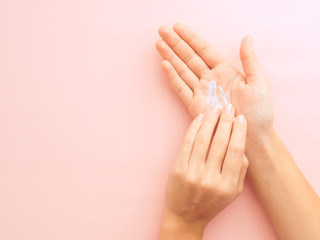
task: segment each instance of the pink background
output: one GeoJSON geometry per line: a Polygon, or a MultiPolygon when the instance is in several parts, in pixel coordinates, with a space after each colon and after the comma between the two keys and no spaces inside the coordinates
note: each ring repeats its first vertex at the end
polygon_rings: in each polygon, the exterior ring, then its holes
{"type": "MultiPolygon", "coordinates": [[[[23,239],[41,240],[46,239],[124,239],[137,240],[158,239],[165,183],[170,165],[174,161],[186,130],[191,120],[185,108],[169,86],[159,64],[161,59],[153,46],[158,38],[157,29],[164,24],[172,25],[177,21],[185,23],[203,35],[233,63],[240,68],[239,49],[241,38],[248,33],[254,36],[256,49],[265,74],[271,82],[277,129],[303,172],[317,192],[320,193],[319,157],[320,129],[319,90],[320,86],[319,1],[266,0],[180,1],[122,0],[118,1],[86,0],[51,1],[35,0],[0,0],[0,236],[0,240],[23,239]]],[[[229,240],[233,239],[260,240],[277,239],[273,229],[250,186],[246,182],[244,193],[213,221],[207,229],[205,239],[229,240]]]]}

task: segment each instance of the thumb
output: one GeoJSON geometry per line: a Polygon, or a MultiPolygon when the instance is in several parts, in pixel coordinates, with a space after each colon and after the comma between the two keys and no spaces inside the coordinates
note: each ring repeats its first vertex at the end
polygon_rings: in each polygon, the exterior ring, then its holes
{"type": "Polygon", "coordinates": [[[254,82],[258,81],[263,80],[263,76],[262,71],[258,62],[253,46],[253,40],[252,36],[247,36],[242,40],[240,50],[240,57],[244,73],[245,73],[248,82],[254,82]]]}

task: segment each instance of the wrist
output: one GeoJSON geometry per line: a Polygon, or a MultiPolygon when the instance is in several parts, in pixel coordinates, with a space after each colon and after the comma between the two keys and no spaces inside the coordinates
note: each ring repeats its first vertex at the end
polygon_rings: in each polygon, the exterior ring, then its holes
{"type": "Polygon", "coordinates": [[[182,218],[166,210],[165,210],[163,214],[162,224],[161,229],[161,240],[173,239],[177,240],[180,239],[191,240],[195,240],[202,239],[206,224],[193,221],[191,221],[182,218]]]}
{"type": "Polygon", "coordinates": [[[253,169],[257,168],[266,170],[272,167],[274,163],[273,152],[278,142],[279,138],[273,126],[268,129],[263,132],[263,133],[252,135],[248,132],[246,148],[246,155],[249,160],[250,164],[248,171],[248,174],[253,169]]]}
{"type": "Polygon", "coordinates": [[[253,159],[260,156],[261,155],[261,151],[266,151],[268,150],[270,145],[274,142],[277,137],[277,134],[275,130],[273,125],[269,127],[269,128],[258,131],[254,131],[252,130],[248,127],[246,146],[245,154],[246,152],[247,157],[251,156],[253,159]]]}

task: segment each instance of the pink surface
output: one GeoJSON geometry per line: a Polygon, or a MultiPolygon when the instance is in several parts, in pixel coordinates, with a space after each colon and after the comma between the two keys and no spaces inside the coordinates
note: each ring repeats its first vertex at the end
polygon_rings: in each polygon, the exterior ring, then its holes
{"type": "MultiPolygon", "coordinates": [[[[138,240],[157,239],[163,203],[163,196],[167,173],[178,152],[183,137],[191,119],[180,101],[170,88],[159,65],[160,59],[153,44],[158,40],[157,29],[162,24],[172,25],[179,20],[197,31],[215,45],[231,62],[240,68],[239,49],[241,38],[247,34],[253,34],[258,55],[265,73],[271,83],[276,117],[276,126],[298,164],[317,192],[320,193],[320,164],[318,154],[320,139],[320,111],[318,107],[320,100],[320,46],[318,1],[281,1],[275,0],[251,1],[169,1],[131,0],[109,1],[95,0],[43,1],[1,0],[0,5],[0,235],[0,240],[27,239],[37,240],[50,239],[123,239],[138,240]]],[[[228,239],[264,240],[277,239],[273,229],[250,186],[246,182],[244,193],[227,209],[218,216],[207,229],[205,239],[228,239]]]]}

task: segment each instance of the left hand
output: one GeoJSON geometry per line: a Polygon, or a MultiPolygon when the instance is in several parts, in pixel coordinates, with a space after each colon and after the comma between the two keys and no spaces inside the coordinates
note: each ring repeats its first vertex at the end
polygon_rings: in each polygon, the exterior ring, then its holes
{"type": "Polygon", "coordinates": [[[187,107],[192,117],[204,112],[208,109],[209,105],[207,101],[207,83],[213,79],[228,95],[230,101],[234,106],[236,110],[236,114],[243,114],[248,121],[247,154],[248,154],[255,144],[262,138],[273,131],[273,110],[268,82],[265,79],[257,60],[252,43],[252,39],[249,35],[242,40],[240,51],[240,56],[245,76],[221,55],[205,40],[185,25],[179,23],[174,25],[173,29],[166,26],[159,28],[159,33],[162,39],[157,42],[156,46],[158,51],[165,60],[162,62],[162,66],[172,87],[187,107]]]}

